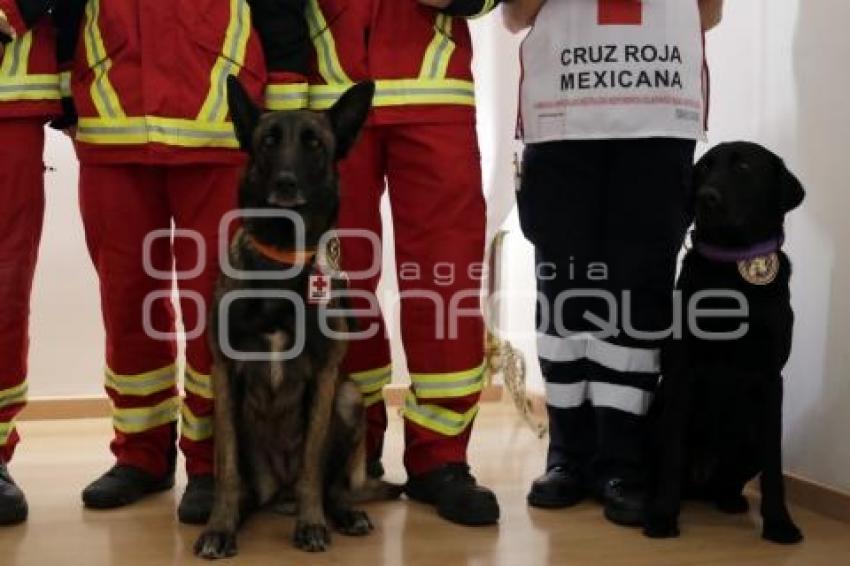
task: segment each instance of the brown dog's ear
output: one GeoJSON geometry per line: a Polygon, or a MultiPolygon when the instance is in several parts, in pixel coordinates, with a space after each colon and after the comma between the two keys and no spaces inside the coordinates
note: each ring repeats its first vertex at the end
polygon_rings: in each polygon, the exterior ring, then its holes
{"type": "Polygon", "coordinates": [[[340,160],[346,157],[356,141],[358,136],[368,117],[372,104],[375,92],[375,84],[369,81],[359,83],[351,88],[328,110],[327,114],[332,126],[336,139],[336,159],[340,160]]]}
{"type": "Polygon", "coordinates": [[[783,213],[789,212],[801,205],[805,197],[805,191],[800,181],[787,167],[783,160],[778,159],[778,178],[780,206],[783,213]]]}
{"type": "Polygon", "coordinates": [[[236,135],[242,150],[248,153],[252,153],[253,145],[253,135],[258,125],[262,113],[260,108],[254,103],[236,76],[230,75],[227,80],[227,95],[229,108],[236,135]]]}

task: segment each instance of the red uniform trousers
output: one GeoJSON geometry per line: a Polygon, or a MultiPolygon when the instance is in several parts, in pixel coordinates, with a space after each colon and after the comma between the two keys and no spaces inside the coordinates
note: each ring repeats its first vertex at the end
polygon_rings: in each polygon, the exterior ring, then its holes
{"type": "Polygon", "coordinates": [[[28,341],[29,304],[44,214],[44,118],[5,118],[0,121],[0,235],[0,341],[0,357],[3,361],[0,371],[0,459],[7,461],[11,458],[19,438],[12,421],[25,405],[27,389],[26,385],[28,341]]]}
{"type": "Polygon", "coordinates": [[[110,446],[119,464],[137,467],[160,477],[174,468],[177,414],[182,416],[180,446],[186,458],[189,475],[209,474],[213,472],[211,358],[206,333],[194,331],[206,328],[206,320],[219,270],[218,255],[219,229],[222,216],[234,208],[241,167],[230,165],[159,166],[153,165],[94,165],[82,164],[80,180],[80,203],[89,251],[100,280],[102,309],[106,333],[106,390],[113,403],[114,439],[110,446]],[[174,336],[175,318],[170,297],[172,288],[171,268],[176,269],[182,322],[186,332],[185,400],[181,406],[176,385],[177,345],[174,336]],[[177,231],[172,243],[168,235],[173,223],[177,231]],[[144,252],[146,237],[150,238],[148,252],[144,252]],[[159,230],[160,238],[150,237],[159,230]],[[189,231],[195,238],[178,231],[189,231]]]}
{"type": "MultiPolygon", "coordinates": [[[[352,153],[341,165],[342,193],[339,228],[367,230],[381,237],[380,199],[387,185],[391,203],[399,281],[402,337],[412,384],[403,412],[405,419],[405,466],[410,474],[421,474],[451,462],[465,462],[467,445],[482,385],[483,326],[480,308],[480,264],[483,260],[486,216],[476,132],[473,123],[374,125],[367,127],[352,153]]],[[[369,458],[379,459],[388,419],[381,389],[391,380],[390,350],[381,313],[372,316],[359,316],[358,332],[380,328],[373,338],[351,341],[345,367],[363,393],[367,404],[369,458]]],[[[350,274],[352,290],[375,293],[381,273],[363,279],[355,276],[382,261],[369,239],[342,234],[342,267],[350,274]]],[[[369,309],[369,301],[361,298],[351,301],[355,309],[369,309]]]]}

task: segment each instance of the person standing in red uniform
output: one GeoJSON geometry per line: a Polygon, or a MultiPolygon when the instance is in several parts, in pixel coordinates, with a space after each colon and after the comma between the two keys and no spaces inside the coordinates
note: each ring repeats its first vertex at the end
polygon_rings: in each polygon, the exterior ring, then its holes
{"type": "Polygon", "coordinates": [[[29,303],[44,214],[44,124],[60,112],[60,84],[55,55],[55,30],[47,15],[53,0],[0,0],[0,204],[0,294],[0,356],[4,360],[0,372],[0,525],[18,523],[27,519],[28,507],[23,492],[16,486],[6,467],[19,440],[13,419],[24,408],[27,391],[26,379],[27,369],[29,303]]]}
{"type": "Polygon", "coordinates": [[[71,88],[78,119],[75,137],[80,163],[80,204],[90,255],[99,276],[106,337],[106,390],[113,403],[115,466],[83,490],[83,501],[89,508],[114,508],[173,487],[178,414],[181,421],[179,445],[186,457],[189,482],[177,514],[183,523],[205,523],[212,503],[213,478],[211,359],[204,328],[218,270],[219,226],[224,215],[236,206],[238,181],[244,161],[227,112],[226,85],[228,75],[237,75],[250,94],[270,110],[298,109],[307,105],[307,88],[305,80],[308,46],[303,0],[174,0],[167,2],[88,0],[65,0],[57,7],[60,29],[72,35],[71,88]],[[185,400],[178,398],[175,317],[171,304],[172,274],[176,277],[180,295],[180,313],[186,333],[185,400]]]}
{"type": "Polygon", "coordinates": [[[369,424],[367,437],[370,474],[377,477],[384,472],[380,461],[387,416],[382,391],[392,374],[389,344],[375,297],[381,255],[374,238],[354,235],[349,230],[381,236],[380,200],[387,185],[391,199],[400,294],[402,334],[412,385],[404,407],[405,443],[404,463],[410,477],[405,490],[410,498],[434,505],[444,519],[463,524],[479,525],[496,523],[500,513],[493,492],[476,484],[467,465],[467,448],[483,385],[484,331],[480,310],[480,267],[485,249],[485,211],[475,119],[475,95],[471,69],[472,45],[466,20],[490,12],[499,0],[308,0],[308,22],[315,49],[310,80],[310,107],[318,110],[327,108],[355,82],[368,79],[376,81],[375,109],[357,146],[341,167],[342,192],[339,225],[342,248],[341,262],[355,292],[354,308],[374,314],[359,317],[364,335],[373,337],[352,340],[345,366],[365,397],[369,424]]]}

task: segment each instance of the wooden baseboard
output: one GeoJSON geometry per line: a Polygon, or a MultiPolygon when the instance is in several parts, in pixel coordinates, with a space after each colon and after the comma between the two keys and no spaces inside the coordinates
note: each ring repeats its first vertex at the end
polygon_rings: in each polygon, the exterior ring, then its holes
{"type": "MultiPolygon", "coordinates": [[[[31,399],[18,418],[21,421],[82,419],[87,418],[108,418],[111,414],[111,406],[107,397],[71,397],[69,398],[41,398],[31,399]]],[[[408,387],[403,385],[391,385],[385,388],[385,398],[388,406],[402,406],[408,387]]],[[[485,388],[481,397],[481,402],[495,402],[501,400],[503,389],[501,385],[490,385],[485,388]]]]}
{"type": "MultiPolygon", "coordinates": [[[[786,472],[785,479],[786,498],[790,503],[840,521],[850,523],[850,494],[834,488],[786,472]]],[[[545,395],[541,393],[531,393],[529,398],[534,416],[540,419],[547,419],[545,395]]],[[[758,482],[753,482],[750,487],[754,493],[758,493],[758,482]]]]}

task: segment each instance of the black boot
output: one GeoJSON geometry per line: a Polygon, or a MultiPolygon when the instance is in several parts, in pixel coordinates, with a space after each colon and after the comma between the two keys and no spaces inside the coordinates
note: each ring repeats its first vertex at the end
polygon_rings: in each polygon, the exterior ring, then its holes
{"type": "Polygon", "coordinates": [[[443,518],[454,523],[471,526],[480,526],[498,523],[500,511],[498,503],[494,493],[488,489],[479,485],[470,473],[467,464],[451,463],[431,472],[409,478],[404,491],[410,499],[436,506],[438,514],[443,518]]]}
{"type": "Polygon", "coordinates": [[[197,525],[206,524],[210,516],[214,500],[214,477],[210,474],[205,475],[189,476],[187,487],[181,499],[178,509],[178,518],[181,523],[197,525]]]}
{"type": "Polygon", "coordinates": [[[600,492],[599,497],[604,505],[604,514],[609,521],[622,526],[642,526],[644,518],[645,494],[643,490],[618,478],[613,478],[604,483],[600,492]]]}
{"type": "Polygon", "coordinates": [[[86,507],[96,509],[108,509],[122,507],[138,501],[147,495],[167,490],[174,486],[174,475],[172,471],[162,478],[157,478],[150,474],[137,468],[123,465],[116,465],[84,489],[82,493],[82,498],[86,507]]]}
{"type": "Polygon", "coordinates": [[[0,525],[10,525],[20,523],[25,521],[28,515],[28,506],[25,497],[23,493],[13,480],[7,469],[4,461],[0,458],[0,525]]]}
{"type": "Polygon", "coordinates": [[[580,502],[587,495],[581,476],[572,470],[562,466],[555,466],[545,474],[534,481],[527,497],[528,504],[534,507],[552,509],[570,507],[580,502]]]}

